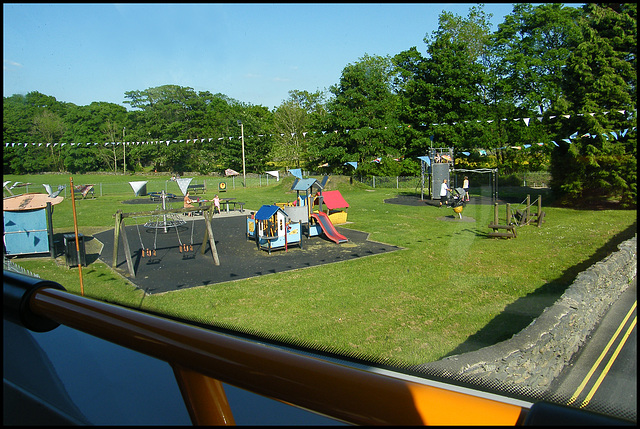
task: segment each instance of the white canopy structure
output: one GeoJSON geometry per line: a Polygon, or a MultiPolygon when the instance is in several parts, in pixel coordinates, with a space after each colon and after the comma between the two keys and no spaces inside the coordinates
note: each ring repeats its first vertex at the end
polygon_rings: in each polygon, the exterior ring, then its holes
{"type": "Polygon", "coordinates": [[[277,181],[279,181],[279,171],[275,170],[271,171],[266,171],[266,173],[272,176],[276,177],[277,181]]]}
{"type": "Polygon", "coordinates": [[[184,197],[184,195],[186,195],[188,188],[189,185],[193,179],[194,178],[177,178],[176,181],[184,197]]]}
{"type": "Polygon", "coordinates": [[[140,196],[147,195],[146,188],[147,181],[131,181],[133,182],[129,182],[129,183],[132,188],[134,192],[135,196],[140,196]]]}

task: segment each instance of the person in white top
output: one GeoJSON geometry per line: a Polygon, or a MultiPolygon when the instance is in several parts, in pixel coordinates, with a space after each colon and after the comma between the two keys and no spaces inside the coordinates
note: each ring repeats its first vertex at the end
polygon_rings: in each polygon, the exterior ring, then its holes
{"type": "Polygon", "coordinates": [[[442,185],[441,184],[440,196],[441,198],[439,207],[442,207],[443,203],[443,201],[445,205],[449,204],[447,199],[448,193],[450,190],[447,184],[447,179],[444,179],[442,185]]]}
{"type": "Polygon", "coordinates": [[[468,194],[469,188],[469,181],[468,176],[465,176],[463,182],[463,187],[465,194],[464,192],[463,200],[469,201],[469,192],[468,194]]]}

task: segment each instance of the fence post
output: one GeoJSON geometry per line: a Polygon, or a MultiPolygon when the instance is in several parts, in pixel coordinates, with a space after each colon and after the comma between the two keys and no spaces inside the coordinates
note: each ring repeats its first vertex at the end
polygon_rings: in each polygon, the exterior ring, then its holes
{"type": "Polygon", "coordinates": [[[511,221],[511,210],[510,203],[507,203],[506,206],[506,217],[506,225],[510,225],[511,221]]]}
{"type": "Polygon", "coordinates": [[[499,224],[498,207],[498,202],[495,202],[494,205],[494,225],[498,225],[499,224]]]}
{"type": "Polygon", "coordinates": [[[375,176],[372,176],[372,183],[374,189],[375,187],[375,176]]]}
{"type": "Polygon", "coordinates": [[[541,195],[539,195],[538,200],[538,206],[537,223],[537,227],[540,227],[542,223],[544,215],[544,212],[542,212],[541,197],[541,195]]]}

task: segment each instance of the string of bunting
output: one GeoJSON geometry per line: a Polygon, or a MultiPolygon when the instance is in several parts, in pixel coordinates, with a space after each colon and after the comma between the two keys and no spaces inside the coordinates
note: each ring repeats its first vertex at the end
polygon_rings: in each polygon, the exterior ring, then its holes
{"type": "MultiPolygon", "coordinates": [[[[50,145],[63,147],[68,144],[75,147],[105,145],[103,146],[127,145],[166,144],[167,146],[172,143],[193,143],[206,141],[211,142],[215,138],[196,138],[194,139],[166,140],[127,142],[85,143],[5,143],[5,147],[14,147],[43,146],[50,147],[50,145]]],[[[622,137],[625,137],[629,130],[629,128],[622,130],[612,131],[600,134],[607,140],[612,139],[617,140],[622,137]]],[[[571,145],[573,139],[587,137],[596,138],[599,134],[585,133],[581,135],[576,131],[567,138],[561,140],[571,145]]],[[[506,146],[499,148],[501,150],[509,148],[517,150],[527,149],[533,146],[532,144],[525,144],[520,146],[506,146]]],[[[512,121],[522,121],[528,127],[531,119],[532,118],[517,118],[512,121]]],[[[552,115],[547,119],[565,118],[569,119],[572,115],[552,115]]],[[[450,124],[447,123],[431,124],[432,126],[451,125],[455,125],[461,122],[454,122],[450,124]]],[[[483,156],[487,154],[488,149],[475,149],[483,156]]],[[[476,120],[477,123],[490,123],[495,122],[495,120],[476,120]]],[[[219,137],[215,140],[219,141],[227,139],[231,141],[235,137],[219,137]]],[[[472,153],[466,150],[458,153],[468,156],[472,153]]],[[[625,110],[615,110],[621,114],[632,113],[625,110]]],[[[410,128],[412,125],[400,125],[396,128],[410,128]]],[[[257,137],[273,136],[273,134],[258,134],[257,137]]],[[[314,131],[313,134],[321,133],[325,134],[329,131],[314,131]]],[[[305,137],[311,132],[301,132],[301,136],[305,137]]],[[[559,148],[559,144],[555,141],[549,142],[559,148]]],[[[534,144],[540,146],[546,145],[542,141],[534,144]]],[[[376,158],[370,162],[380,162],[381,158],[376,158]]],[[[540,116],[535,119],[542,122],[544,118],[540,116]]],[[[347,129],[343,131],[348,134],[351,129],[347,129]]],[[[606,115],[611,112],[606,111],[601,114],[606,115]]],[[[593,116],[597,113],[588,113],[587,115],[593,116]]],[[[298,133],[290,133],[293,138],[298,133]]],[[[631,130],[636,132],[636,127],[632,127],[631,130]]],[[[432,134],[430,138],[433,143],[434,139],[432,134]]],[[[576,114],[576,116],[586,116],[583,114],[576,114]]],[[[468,123],[472,121],[460,121],[464,123],[468,123]]],[[[280,133],[281,138],[286,134],[280,133]]],[[[502,121],[509,121],[505,117],[502,121]]],[[[428,126],[423,123],[419,126],[428,126]]],[[[338,130],[334,130],[333,133],[338,133],[338,130]]],[[[252,138],[255,136],[251,135],[247,138],[252,138]]],[[[628,117],[627,120],[632,119],[628,117]]]]}

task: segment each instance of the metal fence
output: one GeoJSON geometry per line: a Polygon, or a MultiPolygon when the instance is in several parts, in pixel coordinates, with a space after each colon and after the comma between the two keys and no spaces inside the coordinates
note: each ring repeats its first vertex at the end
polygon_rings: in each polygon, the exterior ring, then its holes
{"type": "MultiPolygon", "coordinates": [[[[134,193],[133,189],[129,182],[146,181],[146,192],[159,192],[163,190],[168,193],[183,195],[176,181],[169,179],[144,179],[131,176],[129,181],[123,177],[123,182],[106,182],[82,183],[74,180],[74,185],[93,185],[93,192],[94,196],[115,195],[134,193]]],[[[43,184],[49,185],[54,192],[61,184],[64,188],[59,195],[66,198],[71,196],[68,177],[63,175],[49,176],[40,175],[36,178],[47,178],[43,180],[30,180],[30,184],[13,188],[12,191],[15,195],[32,192],[41,193],[46,192],[43,184]]],[[[225,177],[215,177],[194,177],[189,185],[197,185],[204,184],[208,192],[215,192],[219,190],[220,183],[224,183],[226,189],[243,188],[242,177],[237,176],[225,177]]],[[[246,178],[247,186],[251,188],[269,186],[277,183],[277,179],[270,175],[247,174],[246,178]]]]}
{"type": "Polygon", "coordinates": [[[402,189],[413,190],[420,189],[421,185],[421,177],[400,176],[392,177],[373,176],[371,177],[356,177],[355,179],[364,184],[372,187],[373,188],[385,188],[402,189]]]}
{"type": "MultiPolygon", "coordinates": [[[[422,181],[421,177],[402,176],[390,177],[377,176],[365,177],[354,176],[354,180],[374,188],[416,190],[421,189],[422,181]]],[[[60,194],[65,197],[70,197],[69,183],[65,176],[61,175],[50,176],[38,175],[47,179],[40,181],[31,181],[30,185],[19,187],[14,194],[32,192],[45,193],[43,183],[49,184],[54,192],[60,184],[66,187],[60,194]]],[[[243,181],[241,176],[221,177],[201,177],[195,176],[189,184],[194,185],[204,184],[208,192],[212,193],[220,190],[220,183],[224,183],[226,189],[243,188],[243,181]]],[[[142,180],[131,175],[129,182],[123,177],[123,182],[94,183],[93,191],[95,196],[99,196],[131,193],[135,192],[129,183],[142,180]]],[[[547,187],[551,177],[549,173],[543,172],[529,172],[499,178],[502,186],[502,180],[517,182],[523,186],[547,187]]],[[[158,192],[163,191],[179,195],[182,194],[178,185],[174,180],[164,178],[145,179],[147,192],[158,192]]],[[[273,185],[277,183],[277,179],[273,176],[266,174],[252,174],[246,174],[246,188],[254,188],[273,185]]],[[[314,177],[318,178],[323,175],[310,172],[303,172],[303,177],[314,177]]],[[[286,172],[281,175],[280,180],[286,177],[291,177],[290,173],[286,172]]],[[[74,185],[85,185],[90,183],[82,183],[74,182],[74,185]]],[[[425,177],[425,187],[428,187],[428,179],[425,177]]]]}
{"type": "Polygon", "coordinates": [[[40,276],[18,265],[10,260],[6,259],[5,255],[3,255],[3,270],[9,271],[37,278],[40,278],[40,276]]]}

